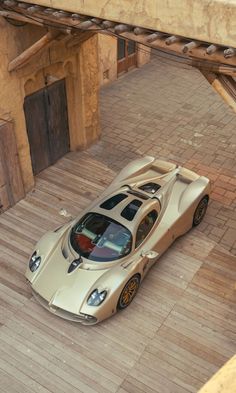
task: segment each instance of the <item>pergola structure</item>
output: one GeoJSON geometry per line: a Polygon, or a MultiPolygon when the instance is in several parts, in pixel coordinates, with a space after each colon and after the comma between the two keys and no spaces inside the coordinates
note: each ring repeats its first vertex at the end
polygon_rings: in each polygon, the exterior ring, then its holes
{"type": "MultiPolygon", "coordinates": [[[[48,1],[39,1],[34,3],[22,1],[8,0],[0,0],[0,16],[13,20],[25,23],[29,23],[48,28],[48,33],[18,56],[9,63],[8,70],[11,72],[23,66],[37,53],[43,48],[50,45],[55,40],[62,39],[66,40],[69,47],[76,45],[81,41],[88,39],[90,36],[98,32],[117,36],[140,43],[152,48],[163,51],[176,56],[184,62],[199,69],[209,82],[230,106],[236,111],[236,84],[234,80],[236,76],[236,48],[226,45],[218,44],[180,35],[174,35],[167,31],[159,31],[141,26],[116,21],[109,19],[93,16],[65,10],[65,6],[62,8],[49,8],[45,5],[48,1]]],[[[56,2],[48,2],[53,3],[53,7],[60,3],[64,4],[65,2],[56,2]]]]}

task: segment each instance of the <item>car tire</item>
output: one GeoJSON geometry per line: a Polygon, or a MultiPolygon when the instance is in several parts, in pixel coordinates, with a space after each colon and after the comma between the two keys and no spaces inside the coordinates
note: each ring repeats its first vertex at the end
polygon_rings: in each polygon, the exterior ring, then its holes
{"type": "Polygon", "coordinates": [[[117,306],[117,309],[120,310],[124,309],[129,306],[129,305],[132,301],[136,295],[138,291],[140,283],[140,278],[139,274],[135,274],[134,276],[130,278],[130,279],[126,284],[123,289],[120,295],[117,306]]]}
{"type": "Polygon", "coordinates": [[[193,219],[193,223],[192,226],[194,227],[199,225],[203,219],[205,215],[208,205],[209,198],[207,197],[209,196],[204,196],[200,201],[194,213],[193,219]]]}

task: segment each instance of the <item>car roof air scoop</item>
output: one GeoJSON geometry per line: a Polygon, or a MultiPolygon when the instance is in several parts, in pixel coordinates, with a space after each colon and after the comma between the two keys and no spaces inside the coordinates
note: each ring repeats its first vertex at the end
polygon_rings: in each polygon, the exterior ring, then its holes
{"type": "Polygon", "coordinates": [[[81,255],[80,257],[72,261],[72,262],[69,267],[67,272],[70,273],[74,271],[83,261],[81,255]]]}

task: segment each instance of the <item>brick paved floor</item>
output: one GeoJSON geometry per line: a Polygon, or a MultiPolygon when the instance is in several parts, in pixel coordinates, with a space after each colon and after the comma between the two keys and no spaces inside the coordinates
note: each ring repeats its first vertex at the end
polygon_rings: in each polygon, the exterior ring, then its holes
{"type": "Polygon", "coordinates": [[[231,252],[236,255],[236,115],[231,110],[213,90],[208,83],[198,71],[190,68],[184,69],[167,59],[160,59],[155,56],[149,64],[124,76],[112,84],[102,89],[101,94],[101,110],[102,132],[101,140],[89,149],[96,159],[100,159],[115,170],[119,170],[130,160],[141,155],[152,155],[159,158],[174,161],[209,177],[212,181],[212,190],[211,201],[206,218],[200,228],[205,234],[231,252]]]}

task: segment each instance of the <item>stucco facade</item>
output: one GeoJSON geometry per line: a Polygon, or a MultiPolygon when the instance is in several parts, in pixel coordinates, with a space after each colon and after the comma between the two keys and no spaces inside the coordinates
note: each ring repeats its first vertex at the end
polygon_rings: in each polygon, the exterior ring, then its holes
{"type": "Polygon", "coordinates": [[[98,98],[99,87],[98,70],[98,39],[96,34],[84,41],[73,45],[67,38],[55,41],[50,47],[42,50],[25,65],[17,71],[8,72],[8,63],[45,34],[45,30],[40,27],[29,25],[21,27],[14,27],[2,18],[0,18],[1,39],[0,44],[1,61],[0,66],[0,118],[7,121],[13,121],[23,182],[26,193],[34,183],[28,138],[23,107],[25,97],[60,79],[65,79],[66,86],[67,104],[69,126],[70,150],[74,150],[86,147],[98,138],[100,134],[98,98]]]}

